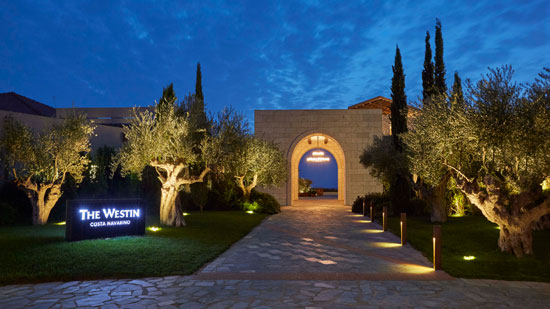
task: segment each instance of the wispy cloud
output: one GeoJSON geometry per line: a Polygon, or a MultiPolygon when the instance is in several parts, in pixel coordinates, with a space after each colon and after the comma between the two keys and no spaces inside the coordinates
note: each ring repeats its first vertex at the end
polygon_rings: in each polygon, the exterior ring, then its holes
{"type": "Polygon", "coordinates": [[[275,2],[257,1],[208,3],[200,1],[142,3],[138,2],[6,2],[4,10],[0,11],[0,37],[0,90],[18,92],[48,103],[54,95],[59,106],[75,101],[88,106],[121,106],[148,105],[160,96],[163,87],[172,82],[179,97],[194,90],[196,62],[201,61],[203,73],[203,88],[208,108],[215,112],[230,104],[243,112],[252,121],[254,109],[296,109],[341,108],[378,95],[389,96],[395,47],[398,43],[403,56],[408,99],[414,101],[420,96],[425,31],[429,30],[433,39],[436,16],[440,18],[443,24],[448,83],[452,82],[452,73],[457,70],[462,77],[476,79],[490,67],[512,64],[518,81],[531,81],[547,62],[550,46],[550,2],[544,0],[522,1],[518,0],[445,2],[435,1],[339,1],[275,2]]]}

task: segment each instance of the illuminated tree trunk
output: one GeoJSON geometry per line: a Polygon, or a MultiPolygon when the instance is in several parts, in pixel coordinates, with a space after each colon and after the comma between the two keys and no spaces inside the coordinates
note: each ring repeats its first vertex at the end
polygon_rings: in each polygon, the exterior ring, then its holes
{"type": "Polygon", "coordinates": [[[438,185],[427,190],[424,194],[425,199],[431,207],[431,222],[447,222],[447,204],[446,195],[447,186],[450,176],[448,173],[442,179],[438,185]]]}
{"type": "Polygon", "coordinates": [[[242,191],[244,200],[248,202],[250,200],[250,196],[251,192],[255,187],[257,185],[258,175],[259,174],[254,174],[252,182],[248,185],[245,185],[245,184],[244,180],[245,176],[235,176],[237,179],[237,183],[239,187],[242,191]]]}
{"type": "Polygon", "coordinates": [[[176,199],[179,192],[175,186],[165,183],[163,183],[161,190],[160,215],[160,220],[162,225],[170,226],[181,227],[186,225],[183,215],[180,208],[176,206],[176,199]]]}
{"type": "Polygon", "coordinates": [[[534,225],[541,217],[550,213],[550,198],[546,197],[541,200],[542,195],[538,192],[524,192],[512,197],[503,194],[495,179],[490,176],[486,176],[483,181],[485,189],[481,190],[477,184],[472,182],[464,182],[458,185],[460,189],[472,203],[477,206],[488,220],[498,225],[500,229],[498,244],[501,251],[512,253],[517,257],[522,257],[525,255],[533,254],[532,241],[532,229],[534,225]]]}
{"type": "Polygon", "coordinates": [[[154,161],[150,163],[156,170],[162,185],[161,190],[160,213],[160,218],[161,224],[168,226],[181,227],[186,225],[181,208],[176,205],[176,200],[178,196],[180,187],[197,182],[202,182],[205,176],[210,170],[210,168],[205,168],[199,176],[191,176],[187,173],[182,173],[186,166],[183,162],[169,163],[161,163],[154,161]]]}
{"type": "Polygon", "coordinates": [[[30,201],[32,208],[32,223],[35,225],[43,225],[47,223],[51,211],[62,194],[61,185],[57,184],[40,185],[29,183],[25,184],[20,184],[25,192],[30,201]]]}

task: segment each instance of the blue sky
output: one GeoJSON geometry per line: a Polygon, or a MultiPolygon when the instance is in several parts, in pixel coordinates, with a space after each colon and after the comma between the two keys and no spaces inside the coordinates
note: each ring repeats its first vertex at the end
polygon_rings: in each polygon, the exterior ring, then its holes
{"type": "Polygon", "coordinates": [[[338,175],[337,164],[332,153],[324,149],[320,148],[311,150],[304,154],[300,161],[299,166],[299,177],[308,179],[312,181],[311,188],[338,188],[338,175]],[[324,151],[325,157],[329,157],[331,161],[327,162],[319,163],[307,162],[307,157],[312,156],[312,151],[320,151],[318,150],[324,151]]]}
{"type": "Polygon", "coordinates": [[[442,20],[448,83],[452,82],[452,73],[458,70],[463,78],[477,79],[491,67],[510,64],[515,68],[517,81],[530,82],[544,66],[550,66],[550,1],[261,1],[30,1],[0,0],[0,92],[14,91],[44,103],[60,107],[126,106],[149,105],[159,98],[163,87],[172,81],[179,97],[194,90],[196,62],[201,61],[203,76],[203,88],[208,110],[215,112],[230,104],[245,114],[252,123],[253,109],[297,109],[342,108],[366,99],[381,95],[388,97],[395,46],[399,44],[403,57],[408,98],[411,102],[420,96],[425,33],[428,29],[433,36],[436,16],[442,20]]]}

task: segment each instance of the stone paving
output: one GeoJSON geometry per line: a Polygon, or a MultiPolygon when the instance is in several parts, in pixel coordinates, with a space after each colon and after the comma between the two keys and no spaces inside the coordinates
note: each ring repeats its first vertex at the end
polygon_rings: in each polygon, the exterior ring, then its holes
{"type": "Polygon", "coordinates": [[[154,308],[160,307],[201,308],[380,308],[414,307],[451,308],[550,308],[550,284],[542,283],[487,280],[455,279],[442,272],[432,272],[429,262],[413,248],[397,246],[398,238],[388,233],[376,232],[381,228],[367,218],[349,213],[349,207],[338,206],[328,201],[315,201],[292,207],[285,207],[283,213],[271,217],[214,261],[193,276],[174,276],[158,278],[62,282],[5,286],[0,288],[0,308],[36,307],[41,308],[101,307],[154,308]]]}

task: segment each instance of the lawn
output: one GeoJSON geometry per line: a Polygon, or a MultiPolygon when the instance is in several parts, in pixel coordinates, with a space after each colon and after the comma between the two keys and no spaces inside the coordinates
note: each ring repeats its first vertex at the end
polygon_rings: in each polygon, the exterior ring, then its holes
{"type": "MultiPolygon", "coordinates": [[[[541,281],[550,282],[550,231],[533,231],[533,243],[534,255],[518,259],[511,254],[500,252],[497,243],[499,232],[498,227],[481,216],[468,216],[464,217],[450,217],[447,223],[442,225],[442,269],[454,277],[531,281],[541,281]],[[473,256],[476,258],[469,261],[464,259],[464,256],[473,256]]],[[[427,218],[413,218],[407,218],[407,240],[412,246],[421,251],[431,262],[433,253],[432,242],[432,236],[433,226],[427,218]]],[[[388,229],[396,235],[400,236],[400,229],[399,218],[393,217],[388,220],[388,229]]]]}
{"type": "MultiPolygon", "coordinates": [[[[64,241],[65,227],[57,225],[35,226],[0,227],[0,285],[19,283],[33,283],[37,282],[83,280],[114,278],[133,278],[153,276],[186,275],[193,273],[203,265],[212,260],[224,251],[232,244],[243,237],[264,219],[266,215],[232,211],[211,211],[203,213],[193,213],[185,217],[188,225],[183,228],[164,228],[155,232],[148,230],[145,237],[127,237],[69,242],[64,241]]],[[[149,226],[158,221],[153,219],[146,222],[149,226]]]]}

